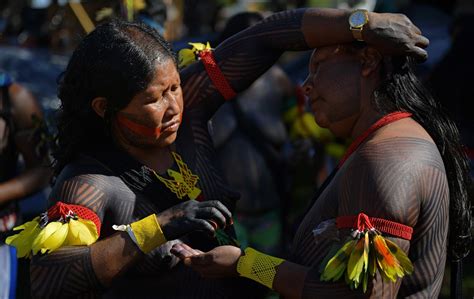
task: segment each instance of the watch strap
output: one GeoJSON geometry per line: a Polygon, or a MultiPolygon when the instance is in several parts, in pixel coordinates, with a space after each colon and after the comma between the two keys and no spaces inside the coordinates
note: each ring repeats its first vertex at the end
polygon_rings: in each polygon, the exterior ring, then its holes
{"type": "Polygon", "coordinates": [[[361,28],[351,28],[351,32],[352,32],[354,38],[358,41],[364,41],[362,34],[362,31],[363,27],[361,28]]]}

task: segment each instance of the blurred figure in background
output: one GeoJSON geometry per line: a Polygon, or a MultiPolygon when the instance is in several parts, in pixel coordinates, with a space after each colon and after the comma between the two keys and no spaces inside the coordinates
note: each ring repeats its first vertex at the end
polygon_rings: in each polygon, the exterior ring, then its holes
{"type": "MultiPolygon", "coordinates": [[[[44,126],[42,122],[42,113],[39,105],[30,92],[20,85],[14,82],[7,74],[0,71],[0,196],[0,242],[3,244],[8,233],[20,220],[18,206],[18,200],[42,189],[49,183],[50,171],[47,167],[47,143],[44,126]],[[24,171],[20,173],[17,171],[20,154],[25,166],[24,171]]],[[[16,254],[13,247],[5,245],[0,245],[0,293],[0,298],[15,298],[17,263],[16,254]]]]}
{"type": "MultiPolygon", "coordinates": [[[[285,169],[280,151],[287,138],[286,130],[281,118],[282,107],[284,102],[292,93],[294,89],[290,80],[278,65],[274,65],[245,91],[239,94],[235,100],[224,104],[216,113],[211,121],[214,146],[217,152],[217,158],[227,182],[242,195],[237,203],[235,213],[238,237],[243,246],[253,246],[259,249],[274,253],[279,253],[281,234],[281,219],[280,215],[281,201],[285,190],[285,169]]],[[[250,12],[243,12],[235,15],[228,21],[218,40],[219,44],[231,36],[257,23],[264,18],[258,13],[250,12]]]]}
{"type": "Polygon", "coordinates": [[[471,109],[466,109],[467,103],[471,102],[474,97],[474,91],[471,86],[474,73],[474,59],[472,55],[472,49],[471,42],[474,31],[470,24],[471,19],[474,15],[474,2],[464,0],[458,1],[455,10],[455,19],[451,27],[452,41],[452,46],[430,75],[428,80],[435,94],[449,114],[455,121],[459,128],[463,144],[467,147],[469,156],[471,160],[471,176],[474,176],[472,173],[472,167],[474,159],[474,119],[471,109]]]}

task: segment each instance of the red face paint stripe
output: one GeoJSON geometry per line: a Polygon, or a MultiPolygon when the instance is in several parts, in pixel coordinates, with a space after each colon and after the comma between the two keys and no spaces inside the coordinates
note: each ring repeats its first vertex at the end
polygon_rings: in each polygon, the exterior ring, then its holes
{"type": "Polygon", "coordinates": [[[161,128],[152,128],[142,125],[139,124],[129,119],[124,116],[119,114],[118,116],[117,114],[117,119],[118,123],[136,134],[139,135],[146,137],[153,137],[157,138],[160,136],[161,132],[161,128]]]}

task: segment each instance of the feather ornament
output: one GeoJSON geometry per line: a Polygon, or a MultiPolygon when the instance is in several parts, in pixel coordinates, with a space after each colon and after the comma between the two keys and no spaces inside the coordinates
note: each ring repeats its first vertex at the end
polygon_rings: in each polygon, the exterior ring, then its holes
{"type": "Polygon", "coordinates": [[[210,51],[212,49],[208,41],[206,44],[198,43],[187,43],[192,46],[192,49],[186,49],[188,48],[183,49],[178,52],[178,57],[179,65],[178,63],[179,68],[182,68],[187,66],[197,61],[200,56],[199,56],[202,52],[206,51],[210,51]]]}
{"type": "MultiPolygon", "coordinates": [[[[18,258],[31,258],[32,255],[50,253],[64,246],[71,246],[90,245],[98,239],[99,235],[97,227],[94,221],[78,217],[73,211],[75,205],[67,205],[59,202],[46,212],[30,221],[14,228],[14,232],[20,230],[20,232],[7,238],[5,243],[16,248],[18,258]]],[[[87,208],[81,207],[82,211],[87,208]]]]}
{"type": "Polygon", "coordinates": [[[352,290],[362,288],[363,293],[366,293],[370,282],[375,278],[378,271],[384,281],[395,282],[398,278],[402,278],[406,275],[413,273],[414,268],[412,263],[404,251],[395,243],[384,237],[370,222],[369,217],[361,213],[357,220],[357,228],[353,230],[351,236],[334,255],[334,250],[330,251],[324,260],[321,269],[322,273],[320,279],[323,281],[338,281],[343,275],[345,280],[352,290]]]}
{"type": "Polygon", "coordinates": [[[19,233],[8,237],[5,242],[8,245],[15,247],[17,250],[17,258],[30,258],[31,254],[32,243],[41,231],[39,224],[40,217],[37,217],[32,220],[12,229],[15,231],[22,230],[19,233]]]}

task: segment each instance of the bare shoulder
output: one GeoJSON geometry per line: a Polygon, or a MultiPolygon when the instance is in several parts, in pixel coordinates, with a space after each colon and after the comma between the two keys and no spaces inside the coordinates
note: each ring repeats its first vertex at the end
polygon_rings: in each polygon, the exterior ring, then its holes
{"type": "Polygon", "coordinates": [[[116,196],[116,190],[120,189],[121,180],[112,174],[110,171],[95,160],[86,156],[82,156],[77,160],[67,165],[61,172],[57,178],[50,196],[50,202],[53,204],[58,201],[85,206],[91,209],[101,217],[109,201],[113,200],[116,196]]]}
{"type": "Polygon", "coordinates": [[[341,212],[350,212],[367,211],[374,216],[385,217],[411,225],[416,223],[420,206],[424,200],[431,200],[435,197],[446,197],[448,193],[447,180],[443,161],[437,147],[432,141],[417,137],[395,137],[391,138],[372,140],[361,146],[346,163],[341,170],[340,188],[341,194],[339,203],[341,212]]]}
{"type": "Polygon", "coordinates": [[[414,120],[409,118],[397,121],[386,126],[377,131],[371,139],[361,146],[359,150],[354,155],[354,163],[361,167],[368,167],[373,171],[382,171],[388,167],[399,172],[412,171],[420,167],[434,167],[444,172],[444,165],[441,155],[437,146],[426,130],[418,123],[414,120]]]}
{"type": "Polygon", "coordinates": [[[440,153],[436,145],[433,141],[418,137],[410,137],[398,136],[393,138],[377,139],[369,141],[360,148],[354,155],[354,162],[361,167],[370,167],[372,171],[382,171],[382,168],[390,167],[401,172],[413,170],[420,167],[435,167],[444,173],[444,164],[440,153]]]}

